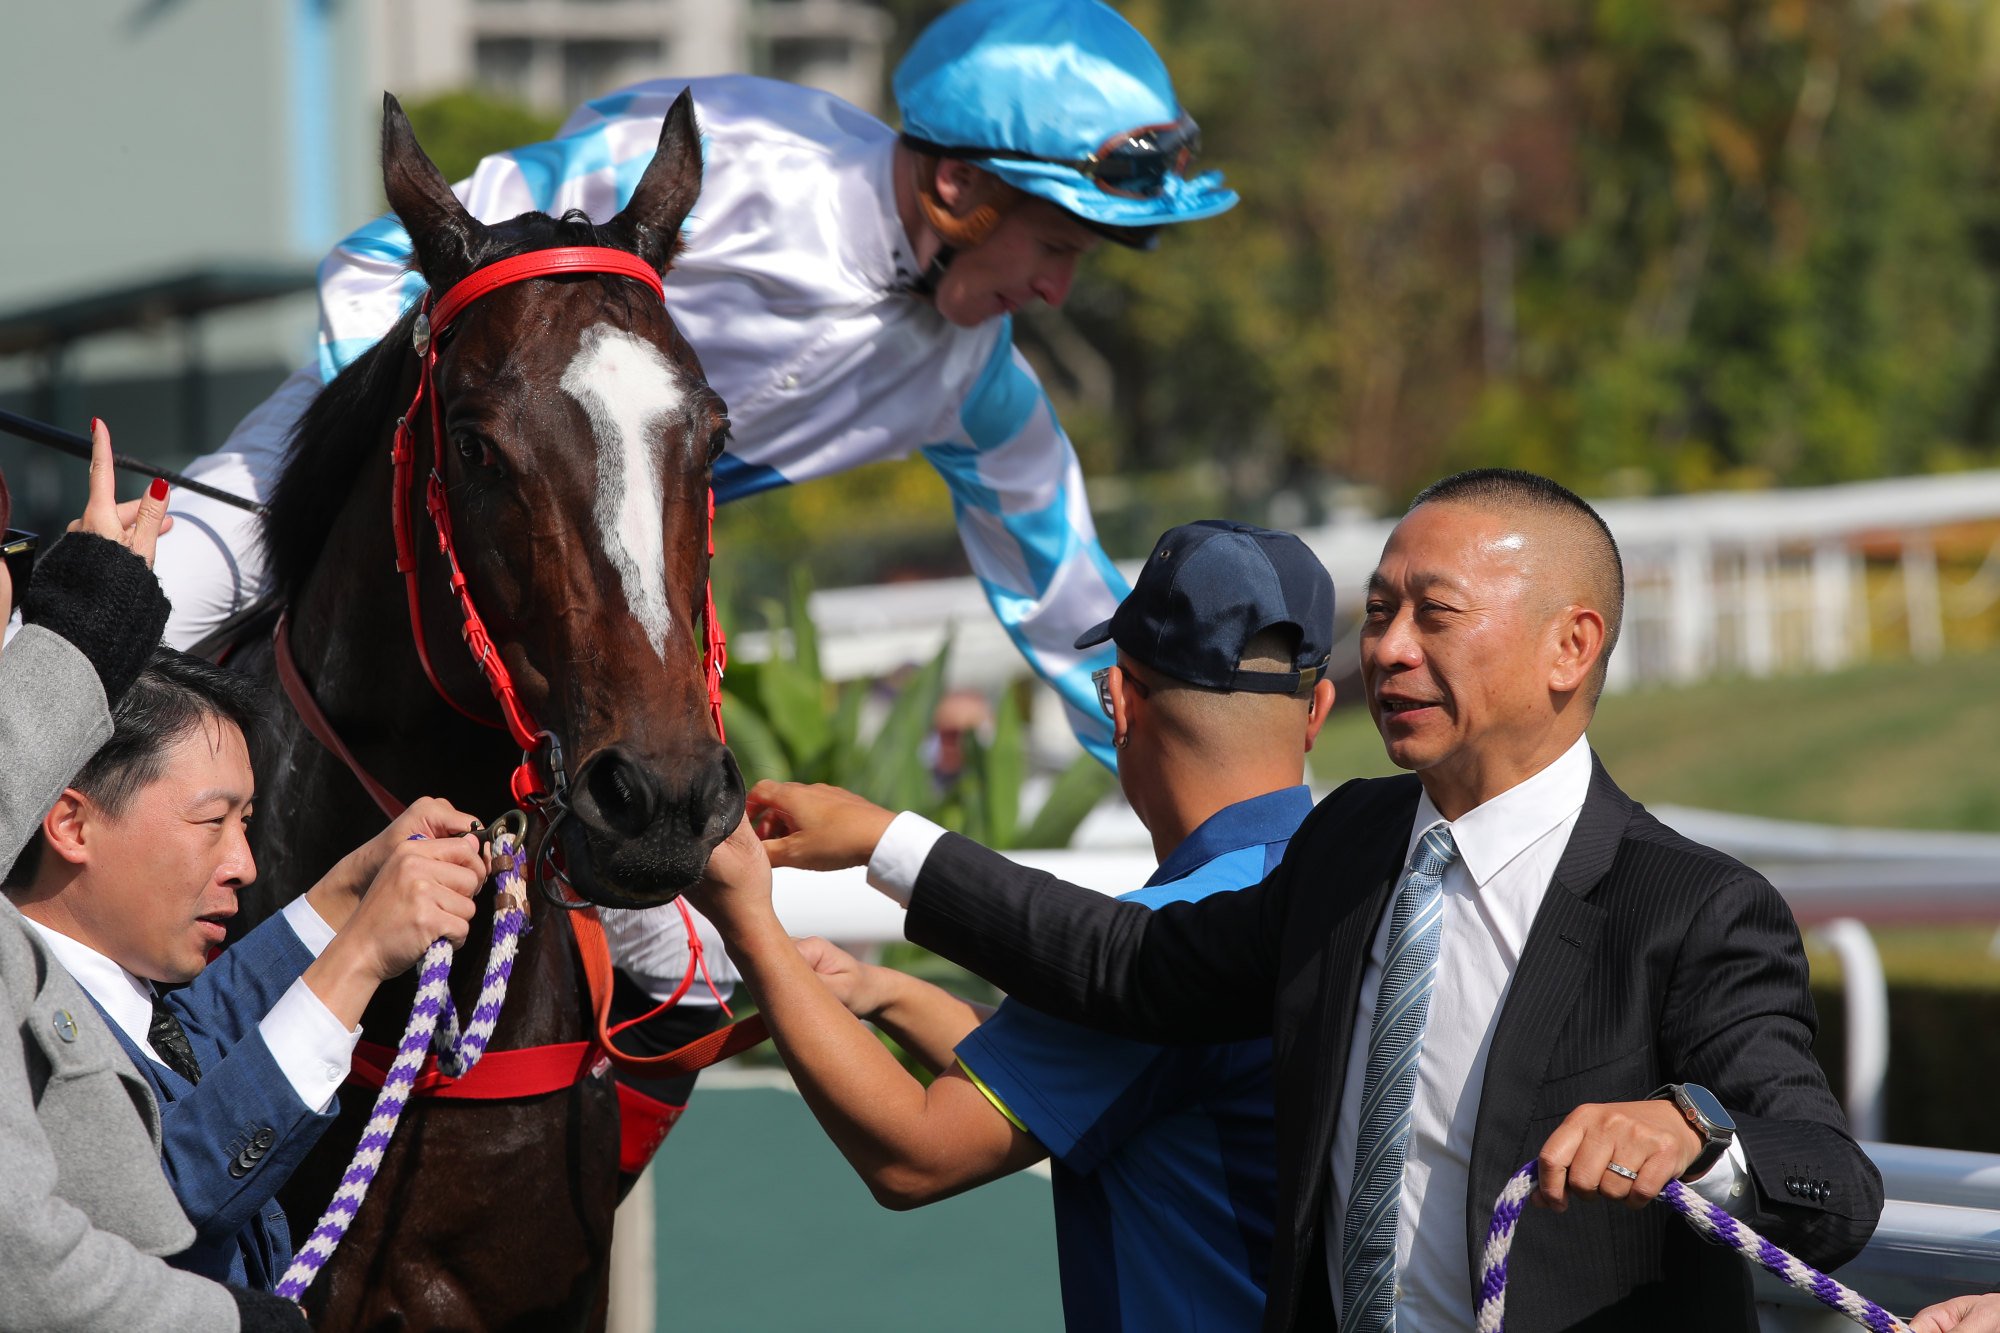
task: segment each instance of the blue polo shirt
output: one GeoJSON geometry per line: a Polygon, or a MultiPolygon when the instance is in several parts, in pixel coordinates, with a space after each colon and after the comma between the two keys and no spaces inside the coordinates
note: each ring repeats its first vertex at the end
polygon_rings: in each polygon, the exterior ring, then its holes
{"type": "MultiPolygon", "coordinates": [[[[1010,1000],[955,1048],[960,1063],[1006,1115],[1048,1149],[1051,1158],[1065,1321],[1072,1330],[1257,1330],[1266,1301],[1276,1191],[1270,1040],[1214,1046],[1170,1047],[1125,1040],[1061,1021],[1010,1000]]],[[[1313,806],[1308,789],[1301,785],[1241,802],[1218,811],[1175,848],[1144,887],[1125,897],[1152,907],[1255,885],[1281,861],[1287,842],[1313,806]]]]}

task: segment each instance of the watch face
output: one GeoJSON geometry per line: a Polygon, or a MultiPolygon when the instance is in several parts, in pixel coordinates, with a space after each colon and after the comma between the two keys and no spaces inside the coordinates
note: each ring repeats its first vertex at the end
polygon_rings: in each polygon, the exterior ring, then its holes
{"type": "Polygon", "coordinates": [[[1682,1085],[1682,1090],[1689,1103],[1702,1118],[1720,1130],[1733,1133],[1735,1129],[1733,1118],[1725,1111],[1715,1097],[1705,1087],[1690,1083],[1682,1085]]]}

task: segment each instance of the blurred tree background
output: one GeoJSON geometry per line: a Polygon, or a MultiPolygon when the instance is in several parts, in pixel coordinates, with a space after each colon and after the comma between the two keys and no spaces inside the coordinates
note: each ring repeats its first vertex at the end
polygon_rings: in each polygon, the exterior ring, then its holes
{"type": "MultiPolygon", "coordinates": [[[[1205,133],[1205,163],[1225,171],[1246,202],[1220,219],[1171,232],[1154,255],[1106,251],[1092,261],[1062,315],[1024,328],[1093,476],[1220,462],[1230,495],[1244,503],[1289,488],[1323,512],[1340,482],[1364,484],[1391,505],[1453,467],[1500,463],[1536,468],[1596,495],[1825,482],[1993,463],[2000,430],[2000,217],[1994,188],[2000,8],[1941,0],[1855,4],[1795,0],[1502,0],[1471,7],[1428,0],[1134,0],[1120,7],[1159,46],[1205,133]],[[1076,337],[1108,364],[1110,393],[1093,400],[1062,345],[1076,337]]],[[[942,6],[906,0],[897,6],[905,39],[942,6]]]]}

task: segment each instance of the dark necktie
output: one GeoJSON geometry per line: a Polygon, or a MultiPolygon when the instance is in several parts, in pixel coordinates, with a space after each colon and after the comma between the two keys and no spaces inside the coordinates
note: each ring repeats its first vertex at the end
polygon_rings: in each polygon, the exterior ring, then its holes
{"type": "Polygon", "coordinates": [[[192,1084],[199,1084],[201,1071],[187,1035],[179,1019],[156,995],[153,1002],[148,1034],[149,1042],[164,1064],[192,1084]]]}

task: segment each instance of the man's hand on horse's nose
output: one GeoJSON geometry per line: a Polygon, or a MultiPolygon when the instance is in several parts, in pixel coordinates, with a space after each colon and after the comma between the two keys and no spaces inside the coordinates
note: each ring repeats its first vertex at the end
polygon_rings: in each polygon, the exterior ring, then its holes
{"type": "Polygon", "coordinates": [[[765,781],[758,783],[748,795],[747,806],[761,836],[765,838],[764,851],[772,865],[826,871],[867,865],[894,814],[844,789],[830,785],[765,781]]]}
{"type": "Polygon", "coordinates": [[[771,867],[747,813],[727,838],[713,849],[702,880],[687,890],[687,899],[728,936],[748,918],[771,913],[771,867]]]}

